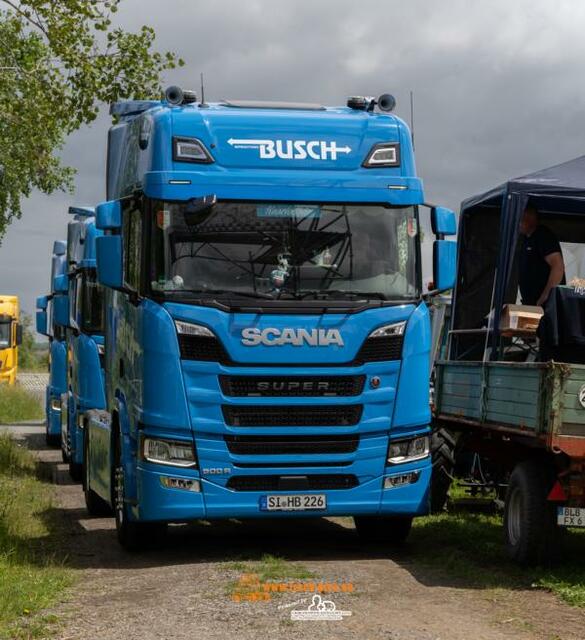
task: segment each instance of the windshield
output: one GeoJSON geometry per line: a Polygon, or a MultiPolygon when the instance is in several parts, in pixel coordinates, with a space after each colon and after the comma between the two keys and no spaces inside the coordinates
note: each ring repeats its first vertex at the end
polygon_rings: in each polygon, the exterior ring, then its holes
{"type": "Polygon", "coordinates": [[[104,331],[105,320],[104,293],[102,285],[98,284],[95,269],[88,272],[84,272],[82,281],[80,306],[81,310],[81,331],[88,334],[102,334],[104,331]]]}
{"type": "Polygon", "coordinates": [[[418,224],[414,207],[395,208],[381,205],[304,204],[259,203],[226,201],[205,207],[197,205],[197,200],[186,203],[155,201],[151,210],[152,244],[149,279],[152,291],[161,293],[226,294],[264,298],[343,299],[349,296],[379,299],[411,299],[417,296],[417,258],[418,224]]]}
{"type": "Polygon", "coordinates": [[[0,321],[0,349],[4,349],[11,346],[11,320],[7,321],[0,321]]]}

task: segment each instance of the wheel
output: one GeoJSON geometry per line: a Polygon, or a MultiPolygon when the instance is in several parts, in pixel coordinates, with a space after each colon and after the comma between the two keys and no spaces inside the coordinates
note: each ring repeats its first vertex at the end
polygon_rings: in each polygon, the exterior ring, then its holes
{"type": "Polygon", "coordinates": [[[73,462],[71,458],[69,460],[69,474],[72,480],[76,482],[81,482],[83,475],[83,471],[82,464],[77,463],[73,462]]]}
{"type": "Polygon", "coordinates": [[[167,533],[167,524],[156,522],[141,522],[131,521],[128,517],[125,495],[125,476],[122,458],[122,453],[119,433],[114,442],[114,462],[112,470],[112,503],[114,507],[114,512],[118,542],[126,551],[137,551],[162,544],[167,533]]]}
{"type": "Polygon", "coordinates": [[[114,514],[109,504],[99,496],[96,492],[91,489],[89,474],[89,436],[87,426],[84,432],[84,451],[83,476],[82,482],[84,493],[86,508],[90,515],[95,516],[110,516],[114,514]]]}
{"type": "Polygon", "coordinates": [[[506,494],[504,510],[504,531],[506,547],[509,556],[515,561],[523,565],[548,564],[557,559],[559,554],[560,533],[555,521],[554,503],[547,502],[547,497],[554,480],[554,474],[546,462],[538,460],[530,460],[517,465],[511,474],[506,494]]]}
{"type": "Polygon", "coordinates": [[[49,434],[47,430],[46,435],[46,443],[48,447],[54,448],[59,446],[60,444],[60,435],[49,434]]]}
{"type": "Polygon", "coordinates": [[[431,439],[432,471],[430,493],[431,513],[437,513],[443,511],[447,501],[449,489],[450,489],[455,465],[455,448],[456,442],[454,437],[445,429],[441,428],[433,431],[431,439]]]}
{"type": "Polygon", "coordinates": [[[404,543],[410,532],[413,518],[406,516],[355,516],[354,521],[357,532],[360,538],[367,542],[398,544],[404,543]]]}

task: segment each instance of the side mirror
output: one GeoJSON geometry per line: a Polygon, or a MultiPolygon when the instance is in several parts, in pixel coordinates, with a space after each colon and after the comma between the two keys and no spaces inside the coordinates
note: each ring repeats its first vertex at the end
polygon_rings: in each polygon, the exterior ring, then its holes
{"type": "Polygon", "coordinates": [[[99,283],[107,287],[120,290],[123,286],[123,266],[122,237],[119,235],[107,235],[96,238],[96,249],[97,275],[99,283]]]}
{"type": "Polygon", "coordinates": [[[457,231],[456,216],[452,210],[444,207],[433,207],[431,210],[431,224],[433,233],[438,237],[441,238],[446,235],[456,235],[457,231]]]}
{"type": "Polygon", "coordinates": [[[53,298],[53,319],[55,324],[62,327],[68,327],[69,323],[69,297],[66,295],[58,295],[53,298]]]}
{"type": "Polygon", "coordinates": [[[433,246],[433,275],[435,291],[438,292],[444,291],[454,288],[456,277],[457,243],[453,241],[441,240],[435,240],[433,246]]]}
{"type": "Polygon", "coordinates": [[[113,230],[120,229],[122,225],[122,216],[121,205],[119,201],[115,200],[101,203],[96,207],[96,224],[97,228],[105,230],[113,230]]]}
{"type": "Polygon", "coordinates": [[[38,334],[44,335],[48,335],[47,328],[48,324],[47,315],[48,297],[46,296],[37,297],[36,304],[37,309],[36,314],[36,330],[38,334]]]}
{"type": "Polygon", "coordinates": [[[68,294],[68,289],[69,283],[67,275],[59,275],[54,277],[53,284],[53,291],[56,293],[61,293],[68,294]]]}
{"type": "Polygon", "coordinates": [[[22,344],[23,340],[23,327],[20,323],[16,323],[16,346],[20,346],[22,344]]]}
{"type": "Polygon", "coordinates": [[[53,253],[56,257],[57,256],[65,255],[67,250],[67,244],[66,242],[61,240],[56,240],[58,241],[54,241],[53,249],[53,253]]]}

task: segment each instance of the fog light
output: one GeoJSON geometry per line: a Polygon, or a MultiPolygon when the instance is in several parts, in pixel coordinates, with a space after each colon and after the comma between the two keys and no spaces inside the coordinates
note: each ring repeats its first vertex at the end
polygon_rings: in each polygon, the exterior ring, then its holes
{"type": "Polygon", "coordinates": [[[83,430],[84,428],[84,415],[83,413],[79,413],[77,416],[77,425],[78,429],[83,430]]]}
{"type": "Polygon", "coordinates": [[[201,492],[200,484],[199,480],[194,479],[190,479],[171,477],[161,476],[160,480],[162,485],[166,488],[179,489],[194,492],[201,492]]]}
{"type": "Polygon", "coordinates": [[[396,488],[407,485],[412,484],[417,482],[420,476],[420,471],[415,471],[407,473],[401,474],[386,477],[384,480],[384,489],[389,489],[396,488]]]}

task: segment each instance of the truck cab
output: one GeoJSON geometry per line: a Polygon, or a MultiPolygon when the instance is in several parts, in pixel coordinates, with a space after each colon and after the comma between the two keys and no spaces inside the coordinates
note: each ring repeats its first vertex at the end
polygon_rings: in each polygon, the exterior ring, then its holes
{"type": "Polygon", "coordinates": [[[67,401],[66,441],[68,446],[70,476],[75,480],[82,480],[84,441],[84,428],[87,410],[105,409],[103,369],[104,337],[104,320],[103,287],[97,282],[95,253],[96,239],[103,233],[95,227],[94,209],[70,206],[69,212],[74,218],[68,225],[67,253],[69,313],[67,327],[67,401]]]}
{"type": "MultiPolygon", "coordinates": [[[[106,411],[89,423],[87,491],[114,507],[119,542],[128,549],[164,530],[168,522],[234,517],[354,516],[359,533],[366,539],[402,540],[407,536],[413,517],[427,512],[431,465],[429,453],[429,382],[430,322],[421,284],[420,215],[424,200],[422,184],[416,174],[410,133],[405,123],[389,111],[375,112],[376,99],[352,98],[344,108],[309,104],[230,101],[198,105],[191,94],[172,88],[162,102],[125,102],[112,106],[118,121],[109,132],[107,201],[97,208],[96,223],[106,234],[97,240],[98,279],[107,287],[105,345],[106,411]]],[[[454,270],[454,244],[444,237],[455,232],[454,212],[432,206],[431,213],[435,235],[435,280],[437,289],[451,288],[454,270]]],[[[387,96],[377,106],[387,108],[387,96]]]]}
{"type": "Polygon", "coordinates": [[[59,306],[60,302],[56,302],[56,298],[65,297],[65,293],[56,293],[54,288],[56,278],[66,273],[66,241],[54,241],[51,265],[51,294],[37,298],[36,305],[36,329],[39,334],[47,336],[49,341],[49,382],[46,389],[46,399],[45,403],[46,417],[46,441],[48,446],[59,446],[61,442],[61,399],[66,390],[66,357],[65,326],[58,323],[55,312],[55,306],[59,306]]]}
{"type": "Polygon", "coordinates": [[[19,301],[17,296],[5,295],[0,295],[0,383],[5,382],[12,386],[16,381],[16,377],[18,366],[18,346],[21,342],[21,326],[19,323],[19,301]]]}

